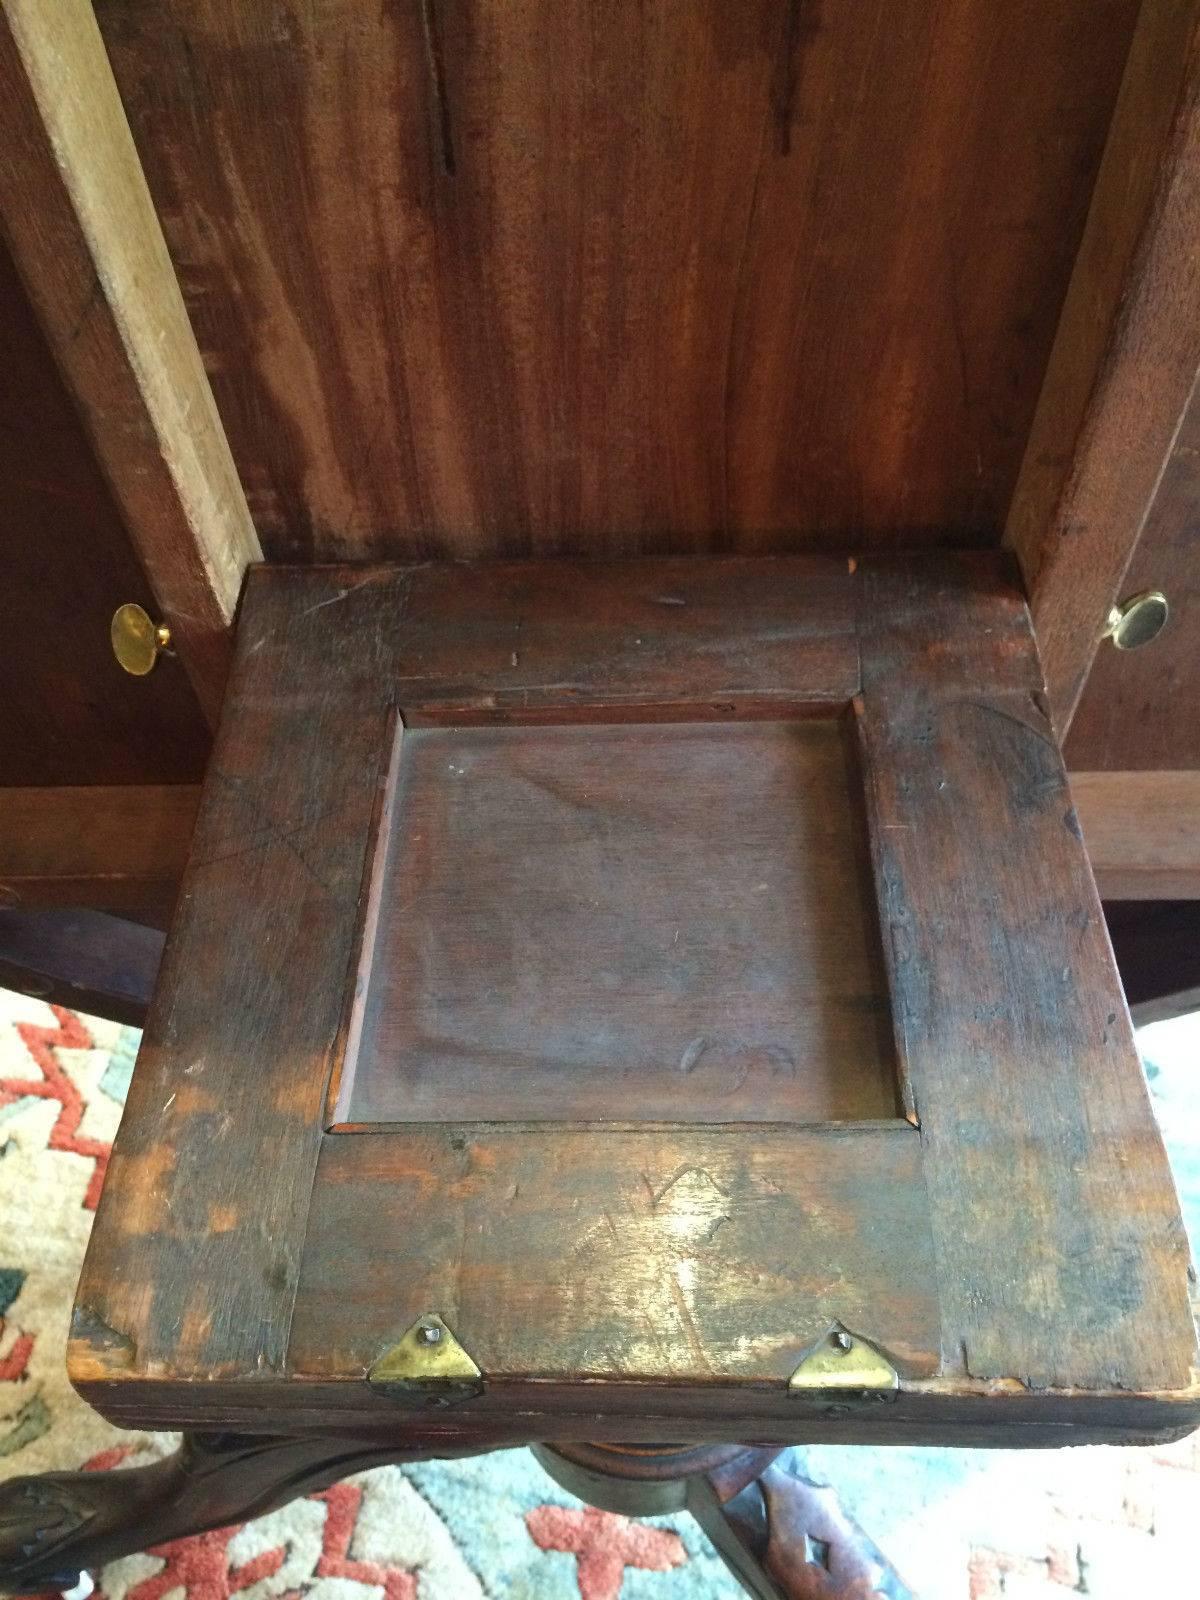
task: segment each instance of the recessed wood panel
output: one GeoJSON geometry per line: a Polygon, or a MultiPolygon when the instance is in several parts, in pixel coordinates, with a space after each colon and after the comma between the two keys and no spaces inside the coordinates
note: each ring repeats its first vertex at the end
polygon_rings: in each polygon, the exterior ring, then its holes
{"type": "Polygon", "coordinates": [[[621,0],[604,8],[555,0],[445,0],[370,6],[359,0],[103,0],[98,16],[256,523],[274,559],[796,548],[820,538],[872,543],[993,540],[1002,526],[1078,242],[1138,7],[1135,0],[908,0],[621,0]]]}
{"type": "Polygon", "coordinates": [[[408,729],[396,742],[394,784],[367,906],[361,991],[336,1120],[352,1125],[434,1120],[758,1122],[890,1117],[898,1113],[888,1013],[861,823],[861,794],[849,778],[842,726],[833,720],[408,729]]]}

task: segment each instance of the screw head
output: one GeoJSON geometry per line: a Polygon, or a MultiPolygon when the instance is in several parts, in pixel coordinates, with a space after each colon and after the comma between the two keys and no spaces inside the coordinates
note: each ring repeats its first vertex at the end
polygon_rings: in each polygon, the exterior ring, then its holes
{"type": "Polygon", "coordinates": [[[844,1330],[835,1330],[830,1336],[830,1342],[840,1353],[846,1353],[850,1351],[853,1342],[850,1336],[844,1330]]]}
{"type": "Polygon", "coordinates": [[[439,1343],[442,1335],[442,1329],[434,1324],[424,1324],[417,1330],[417,1337],[420,1343],[431,1346],[439,1343]]]}

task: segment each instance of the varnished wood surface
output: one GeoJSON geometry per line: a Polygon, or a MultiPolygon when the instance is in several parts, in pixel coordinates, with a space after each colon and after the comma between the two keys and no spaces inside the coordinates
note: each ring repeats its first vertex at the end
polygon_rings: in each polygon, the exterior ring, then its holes
{"type": "Polygon", "coordinates": [[[1182,1230],[1053,736],[1024,606],[998,557],[958,558],[851,570],[834,560],[259,571],[248,587],[229,704],[209,775],[177,919],[81,1283],[69,1363],[74,1381],[106,1414],[141,1425],[216,1419],[254,1429],[335,1426],[340,1418],[399,1439],[650,1438],[804,1437],[1015,1442],[1173,1435],[1200,1416],[1182,1230]],[[396,708],[426,727],[641,721],[648,715],[749,728],[807,698],[810,715],[855,704],[898,1049],[919,1123],[688,1127],[454,1124],[371,1132],[321,1131],[353,993],[370,858],[396,708]],[[483,1393],[446,1410],[365,1383],[368,1368],[419,1316],[436,1310],[484,1369],[483,1393]],[[891,1400],[789,1392],[786,1375],[835,1318],[877,1342],[902,1375],[891,1400]]]}
{"type": "Polygon", "coordinates": [[[1101,893],[1108,899],[1200,899],[1200,771],[1105,771],[1072,773],[1071,788],[1092,867],[1101,893]]]}
{"type": "Polygon", "coordinates": [[[1167,626],[1152,643],[1136,651],[1120,652],[1105,644],[1097,653],[1065,747],[1071,770],[1114,772],[1200,771],[1200,404],[1193,398],[1120,592],[1124,596],[1155,588],[1165,593],[1171,610],[1167,626]]]}
{"type": "MultiPolygon", "coordinates": [[[[298,1380],[360,1377],[421,1313],[414,1306],[437,1308],[484,1371],[504,1375],[482,1412],[533,1403],[540,1381],[557,1382],[583,1407],[589,1384],[605,1379],[640,1385],[647,1404],[671,1405],[672,1385],[698,1386],[711,1394],[714,1410],[733,1415],[740,1394],[770,1385],[784,1404],[786,1379],[835,1318],[881,1344],[907,1377],[929,1376],[938,1367],[940,1322],[918,1134],[900,1121],[873,1127],[832,1129],[501,1129],[463,1126],[383,1135],[331,1135],[322,1146],[288,1365],[298,1380]]],[[[346,1406],[360,1412],[377,1411],[381,1397],[361,1383],[344,1385],[346,1406]]]]}
{"type": "Polygon", "coordinates": [[[371,692],[381,718],[398,706],[408,727],[591,719],[676,717],[684,707],[695,717],[748,718],[807,707],[816,715],[842,710],[860,681],[851,561],[841,556],[801,555],[768,560],[753,558],[456,563],[304,570],[265,567],[252,573],[251,588],[260,598],[255,616],[240,633],[244,657],[264,656],[271,669],[286,677],[289,657],[320,651],[329,695],[371,692]]]}
{"type": "Polygon", "coordinates": [[[784,1402],[779,1384],[692,1387],[689,1383],[658,1391],[641,1384],[491,1384],[469,1407],[388,1403],[358,1382],[293,1379],[286,1388],[217,1378],[186,1388],[140,1377],[117,1379],[110,1376],[75,1377],[76,1387],[102,1414],[122,1427],[174,1431],[191,1426],[198,1404],[213,1425],[251,1434],[342,1432],[447,1456],[472,1444],[493,1448],[541,1442],[575,1443],[581,1438],[618,1444],[741,1442],[750,1435],[765,1444],[947,1445],[966,1448],[1060,1448],[1092,1443],[1126,1445],[1162,1443],[1185,1437],[1200,1425],[1200,1385],[1165,1397],[1120,1391],[1059,1393],[1026,1391],[1016,1385],[936,1379],[904,1381],[893,1399],[854,1393],[784,1402]]]}
{"type": "Polygon", "coordinates": [[[899,13],[881,0],[618,3],[603,16],[547,0],[430,0],[426,7],[221,0],[104,0],[100,24],[262,542],[273,559],[792,548],[818,540],[957,542],[998,537],[1049,351],[1137,12],[1136,1],[914,0],[899,13]]]}
{"type": "Polygon", "coordinates": [[[983,592],[947,558],[941,592],[915,563],[868,563],[863,586],[863,741],[876,870],[898,1039],[920,1122],[942,1300],[946,1366],[976,1378],[1013,1380],[1032,1388],[1121,1388],[1186,1388],[1196,1359],[1187,1292],[1188,1250],[1159,1133],[1151,1110],[1059,751],[1055,745],[1025,608],[983,592]]]}
{"type": "Polygon", "coordinates": [[[1194,245],[1200,225],[1200,4],[1195,0],[1149,0],[1142,7],[1084,233],[1009,515],[1005,538],[1022,561],[1056,726],[1065,737],[1107,620],[1173,449],[1200,367],[1200,269],[1194,245]]]}
{"type": "Polygon", "coordinates": [[[0,892],[2,903],[14,908],[83,907],[125,914],[165,926],[174,905],[188,854],[199,801],[199,788],[190,784],[0,788],[0,892]]]}
{"type": "Polygon", "coordinates": [[[4,232],[156,599],[156,611],[167,620],[203,711],[216,724],[229,657],[230,627],[245,567],[261,553],[89,0],[6,0],[0,19],[0,211],[4,232]]]}
{"type": "Polygon", "coordinates": [[[283,1374],[329,1081],[337,1058],[372,817],[385,766],[391,708],[400,699],[407,714],[534,717],[549,706],[558,720],[575,709],[662,706],[689,699],[702,710],[751,714],[777,702],[843,706],[858,681],[852,581],[845,560],[797,556],[770,561],[496,564],[477,568],[257,569],[250,575],[226,711],[210,765],[177,916],[101,1207],[114,1223],[94,1229],[84,1272],[75,1373],[83,1382],[157,1363],[162,1372],[283,1374]],[[253,1196],[230,1189],[231,1162],[253,1186],[253,1196]]]}
{"type": "Polygon", "coordinates": [[[395,808],[376,845],[387,859],[366,917],[373,925],[360,983],[365,1018],[343,1081],[339,1121],[360,1124],[461,1120],[572,1121],[799,1122],[895,1116],[898,1104],[887,1004],[862,833],[862,802],[838,720],[408,729],[397,742],[395,808]]]}
{"type": "Polygon", "coordinates": [[[0,588],[0,755],[5,785],[196,783],[202,772],[210,737],[180,664],[166,659],[152,676],[137,681],[118,669],[109,640],[109,621],[117,606],[131,600],[154,612],[155,603],[4,242],[0,239],[0,561],[4,575],[0,588]]]}

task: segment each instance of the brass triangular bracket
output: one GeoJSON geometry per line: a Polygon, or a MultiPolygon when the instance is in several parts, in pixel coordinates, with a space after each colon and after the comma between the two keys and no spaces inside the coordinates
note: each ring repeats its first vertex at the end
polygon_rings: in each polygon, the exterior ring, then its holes
{"type": "Polygon", "coordinates": [[[868,1391],[895,1390],[898,1386],[898,1376],[891,1364],[873,1345],[849,1332],[838,1322],[829,1331],[798,1365],[789,1381],[789,1390],[835,1390],[868,1391]]]}
{"type": "Polygon", "coordinates": [[[382,1353],[369,1370],[368,1381],[372,1384],[419,1393],[426,1392],[466,1396],[482,1390],[482,1374],[480,1368],[465,1350],[439,1315],[430,1312],[412,1324],[399,1341],[382,1353]]]}

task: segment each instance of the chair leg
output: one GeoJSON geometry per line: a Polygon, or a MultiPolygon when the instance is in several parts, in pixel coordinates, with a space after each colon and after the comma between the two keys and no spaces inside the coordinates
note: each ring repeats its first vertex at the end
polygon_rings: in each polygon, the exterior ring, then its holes
{"type": "Polygon", "coordinates": [[[419,1459],[441,1452],[399,1449],[384,1442],[331,1438],[327,1436],[291,1437],[198,1433],[186,1435],[177,1453],[147,1466],[116,1471],[57,1473],[15,1479],[0,1485],[0,1591],[21,1593],[46,1588],[74,1589],[82,1574],[109,1561],[167,1541],[260,1516],[300,1496],[331,1486],[344,1476],[370,1467],[419,1459]]]}

